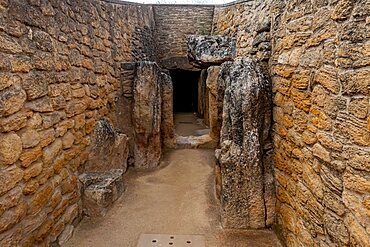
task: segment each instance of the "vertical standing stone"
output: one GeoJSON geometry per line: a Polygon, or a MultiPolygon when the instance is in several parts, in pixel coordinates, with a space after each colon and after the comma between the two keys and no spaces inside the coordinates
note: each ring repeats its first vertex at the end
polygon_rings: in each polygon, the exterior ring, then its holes
{"type": "Polygon", "coordinates": [[[107,119],[101,119],[97,121],[93,136],[92,137],[92,143],[91,147],[89,151],[89,158],[85,166],[85,172],[102,172],[109,171],[113,169],[121,169],[124,173],[127,169],[128,147],[128,140],[127,135],[118,132],[107,119]]]}
{"type": "Polygon", "coordinates": [[[160,75],[160,84],[162,88],[162,106],[161,121],[161,125],[162,141],[164,146],[168,148],[175,148],[175,134],[174,130],[173,107],[173,86],[171,78],[167,73],[161,72],[160,75]]]}
{"type": "Polygon", "coordinates": [[[266,218],[274,215],[270,213],[274,205],[267,203],[265,195],[273,196],[273,187],[265,185],[266,173],[264,166],[264,145],[268,143],[270,126],[271,114],[270,84],[268,78],[264,75],[256,62],[248,58],[240,58],[231,64],[229,72],[225,78],[225,90],[223,112],[223,119],[221,133],[221,149],[218,153],[218,158],[221,170],[221,191],[222,223],[225,228],[263,228],[271,224],[272,220],[266,218]]]}
{"type": "Polygon", "coordinates": [[[213,66],[209,68],[208,67],[207,74],[208,74],[206,84],[208,89],[209,111],[209,118],[210,136],[215,140],[218,142],[220,134],[221,124],[222,123],[217,120],[219,120],[217,106],[217,81],[220,70],[220,66],[213,66]]]}
{"type": "Polygon", "coordinates": [[[144,169],[158,167],[161,155],[161,106],[162,102],[161,95],[161,87],[158,82],[159,70],[155,62],[139,62],[137,65],[136,76],[134,80],[133,91],[133,98],[132,119],[135,139],[134,150],[135,167],[138,169],[144,169]]]}

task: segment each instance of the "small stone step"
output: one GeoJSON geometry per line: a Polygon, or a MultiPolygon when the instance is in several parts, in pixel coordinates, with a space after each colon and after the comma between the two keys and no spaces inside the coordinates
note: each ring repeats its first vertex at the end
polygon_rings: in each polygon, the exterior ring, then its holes
{"type": "Polygon", "coordinates": [[[115,201],[121,196],[125,189],[122,177],[123,173],[123,169],[115,169],[110,171],[104,172],[91,172],[82,174],[79,178],[83,186],[83,193],[82,197],[83,207],[84,214],[91,217],[97,217],[104,216],[113,203],[115,201]]]}

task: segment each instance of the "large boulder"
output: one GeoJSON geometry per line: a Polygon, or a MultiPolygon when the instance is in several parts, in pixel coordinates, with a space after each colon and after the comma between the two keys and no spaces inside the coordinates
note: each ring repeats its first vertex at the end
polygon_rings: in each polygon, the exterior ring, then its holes
{"type": "Polygon", "coordinates": [[[236,42],[235,38],[230,37],[226,36],[217,36],[195,35],[189,35],[187,39],[188,49],[188,58],[190,63],[197,67],[202,68],[206,68],[212,65],[219,65],[226,61],[231,61],[234,59],[236,52],[236,42]]]}
{"type": "Polygon", "coordinates": [[[220,168],[220,195],[222,211],[222,225],[227,228],[251,228],[256,229],[270,226],[274,216],[274,190],[272,172],[272,164],[266,155],[270,149],[271,97],[270,81],[256,62],[249,58],[237,58],[234,63],[229,63],[222,67],[220,74],[224,89],[222,124],[220,140],[221,149],[216,152],[220,168]]]}

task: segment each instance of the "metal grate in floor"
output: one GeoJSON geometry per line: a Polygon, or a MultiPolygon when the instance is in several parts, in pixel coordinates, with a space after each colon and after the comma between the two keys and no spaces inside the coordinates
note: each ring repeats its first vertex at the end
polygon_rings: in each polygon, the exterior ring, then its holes
{"type": "Polygon", "coordinates": [[[171,247],[169,246],[178,247],[205,247],[205,240],[203,235],[177,235],[157,234],[141,234],[139,240],[137,247],[171,247]]]}
{"type": "Polygon", "coordinates": [[[189,121],[179,121],[180,124],[193,124],[193,122],[189,121]]]}

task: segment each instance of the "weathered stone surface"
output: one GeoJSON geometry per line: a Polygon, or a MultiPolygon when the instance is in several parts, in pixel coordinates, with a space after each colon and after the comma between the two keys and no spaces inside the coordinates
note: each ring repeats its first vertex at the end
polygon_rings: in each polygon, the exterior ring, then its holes
{"type": "Polygon", "coordinates": [[[162,101],[161,96],[162,92],[160,84],[158,83],[159,77],[159,69],[155,63],[147,62],[140,62],[137,67],[137,73],[134,82],[133,91],[134,103],[133,101],[132,116],[133,126],[135,139],[134,150],[135,167],[139,169],[153,168],[158,166],[161,155],[161,132],[160,128],[161,124],[161,109],[162,101]]]}
{"type": "Polygon", "coordinates": [[[21,162],[23,167],[28,167],[31,163],[35,161],[42,156],[42,150],[40,146],[36,146],[36,147],[29,149],[24,149],[19,159],[20,159],[21,162]]]}
{"type": "MultiPolygon", "coordinates": [[[[265,171],[263,157],[265,152],[264,147],[268,142],[270,126],[271,109],[270,94],[270,83],[260,67],[256,62],[249,58],[238,58],[230,67],[229,75],[225,78],[225,91],[223,111],[223,119],[221,133],[221,149],[218,159],[221,168],[222,182],[221,196],[222,218],[222,223],[224,227],[231,228],[262,228],[267,226],[272,220],[267,218],[265,193],[269,193],[274,197],[273,188],[267,187],[265,183],[265,173],[271,172],[271,168],[265,171]]],[[[274,217],[271,213],[268,217],[274,217]]]]}
{"type": "Polygon", "coordinates": [[[83,210],[86,215],[93,217],[104,216],[114,201],[118,199],[124,191],[124,186],[122,178],[123,170],[119,169],[115,169],[105,172],[95,172],[82,174],[79,178],[82,183],[83,187],[83,194],[82,198],[83,202],[83,210]]]}
{"type": "Polygon", "coordinates": [[[31,178],[37,177],[42,171],[43,167],[43,163],[41,162],[35,162],[35,163],[31,165],[31,166],[26,169],[25,169],[23,178],[26,182],[27,181],[31,178]]]}
{"type": "Polygon", "coordinates": [[[162,111],[161,116],[161,128],[160,126],[161,132],[163,145],[168,148],[173,148],[175,145],[175,138],[173,112],[173,87],[171,77],[166,73],[160,72],[160,84],[162,89],[161,94],[162,101],[161,110],[162,111]]]}
{"type": "Polygon", "coordinates": [[[0,233],[1,233],[9,229],[19,222],[24,216],[26,212],[26,205],[23,203],[18,205],[17,206],[12,208],[4,213],[4,214],[0,216],[0,233]]]}
{"type": "Polygon", "coordinates": [[[27,129],[23,131],[21,131],[21,138],[23,146],[23,148],[28,148],[35,147],[40,141],[40,136],[38,132],[36,130],[32,129],[27,129]]]}
{"type": "Polygon", "coordinates": [[[273,91],[277,93],[275,97],[274,124],[275,167],[278,177],[277,182],[277,191],[284,191],[278,198],[278,205],[290,204],[291,208],[288,216],[283,207],[277,207],[278,224],[281,236],[288,246],[336,246],[369,245],[364,239],[369,239],[368,217],[366,207],[362,202],[362,196],[368,193],[368,161],[364,158],[370,144],[369,127],[367,119],[369,107],[369,51],[366,39],[366,25],[368,21],[363,15],[369,11],[360,11],[368,8],[366,1],[337,0],[339,1],[317,1],[313,3],[306,1],[288,1],[282,4],[275,1],[271,7],[272,21],[271,25],[272,51],[269,65],[273,75],[273,91]],[[305,227],[308,231],[297,230],[298,225],[291,227],[290,219],[305,227]],[[286,181],[293,181],[296,188],[288,190],[286,181]],[[302,110],[298,117],[295,113],[297,109],[302,110]],[[288,218],[289,220],[279,220],[279,218],[288,218]]]}
{"type": "Polygon", "coordinates": [[[23,171],[19,168],[13,165],[13,166],[10,167],[5,169],[1,169],[0,172],[0,180],[2,185],[0,188],[0,195],[2,195],[11,189],[15,187],[18,182],[22,179],[23,175],[23,171]]]}
{"type": "Polygon", "coordinates": [[[52,185],[48,184],[41,188],[32,198],[31,203],[29,207],[29,210],[31,214],[35,214],[38,212],[46,205],[50,198],[52,194],[53,189],[52,185]]]}
{"type": "Polygon", "coordinates": [[[98,120],[95,128],[91,149],[89,154],[89,158],[85,166],[85,171],[92,172],[102,172],[109,171],[113,169],[121,169],[124,173],[127,169],[128,149],[128,139],[127,135],[120,133],[115,130],[110,122],[106,119],[98,120]]]}
{"type": "Polygon", "coordinates": [[[19,203],[22,193],[21,187],[19,186],[17,186],[8,192],[8,193],[1,197],[0,204],[0,216],[7,210],[15,206],[19,203]]]}
{"type": "Polygon", "coordinates": [[[46,96],[43,97],[26,103],[26,108],[32,110],[36,112],[49,112],[53,111],[53,109],[50,103],[50,101],[48,97],[46,96]]]}
{"type": "MultiPolygon", "coordinates": [[[[118,117],[125,118],[128,116],[118,114],[117,98],[121,97],[120,90],[120,73],[116,63],[123,61],[134,63],[141,60],[156,60],[153,38],[154,20],[152,8],[96,1],[67,3],[59,1],[16,1],[0,0],[0,124],[0,246],[45,246],[65,243],[73,230],[72,224],[79,213],[81,201],[80,187],[75,175],[84,171],[89,152],[93,143],[95,123],[100,119],[109,119],[113,126],[117,127],[118,117]]],[[[117,132],[115,144],[111,147],[127,156],[129,147],[126,135],[117,132]]],[[[98,165],[106,170],[113,164],[120,164],[120,168],[125,167],[127,158],[113,157],[102,151],[100,155],[111,159],[98,165]]],[[[183,55],[186,60],[186,48],[183,55]]],[[[185,37],[182,45],[186,46],[185,37]]]]}
{"type": "Polygon", "coordinates": [[[194,35],[190,35],[187,40],[188,48],[188,55],[189,61],[199,67],[207,67],[211,65],[219,65],[226,61],[231,61],[234,59],[236,52],[236,40],[233,38],[225,36],[209,36],[199,35],[201,36],[194,35]]]}
{"type": "Polygon", "coordinates": [[[27,100],[31,100],[39,98],[48,94],[48,80],[39,74],[35,74],[26,80],[24,80],[22,85],[25,90],[27,94],[27,100]]]}
{"type": "Polygon", "coordinates": [[[22,151],[22,143],[21,138],[17,135],[13,133],[1,134],[0,132],[0,165],[6,165],[13,164],[19,157],[22,151]]]}
{"type": "Polygon", "coordinates": [[[43,149],[43,160],[44,164],[48,165],[57,157],[59,153],[62,148],[62,140],[59,138],[58,138],[49,146],[43,149]]]}
{"type": "Polygon", "coordinates": [[[213,66],[207,69],[207,79],[206,83],[209,91],[209,124],[210,130],[209,134],[217,143],[219,140],[220,133],[221,127],[221,122],[219,121],[223,117],[218,115],[217,93],[217,83],[219,75],[220,70],[220,66],[213,66]]]}
{"type": "Polygon", "coordinates": [[[18,85],[15,85],[0,91],[0,117],[8,116],[20,110],[23,106],[26,99],[26,94],[24,90],[18,85]]]}

